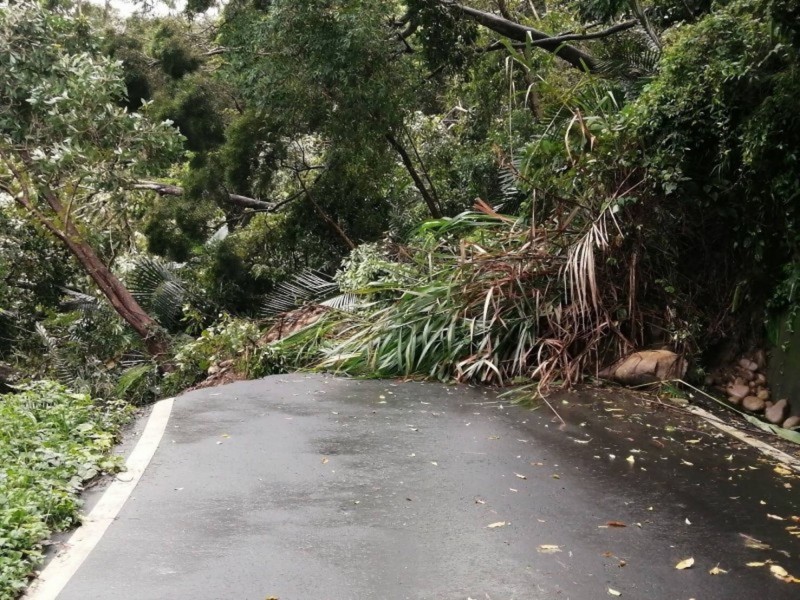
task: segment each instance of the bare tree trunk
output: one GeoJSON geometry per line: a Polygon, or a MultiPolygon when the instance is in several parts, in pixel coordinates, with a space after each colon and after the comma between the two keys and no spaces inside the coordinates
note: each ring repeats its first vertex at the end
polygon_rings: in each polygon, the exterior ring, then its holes
{"type": "Polygon", "coordinates": [[[141,338],[147,350],[161,365],[163,370],[171,370],[171,366],[166,361],[169,349],[166,338],[162,335],[157,322],[144,311],[130,292],[105,263],[89,244],[85,241],[56,196],[51,190],[44,190],[42,194],[58,219],[63,225],[62,229],[35,207],[25,195],[15,197],[17,202],[67,247],[87,274],[95,283],[121,318],[132,327],[141,338]]]}
{"type": "MultiPolygon", "coordinates": [[[[18,193],[0,181],[0,188],[15,199],[16,203],[66,246],[76,258],[89,277],[93,280],[121,318],[132,327],[141,338],[147,350],[158,362],[162,370],[169,371],[174,368],[168,361],[168,342],[157,322],[144,311],[130,292],[89,244],[71,219],[70,210],[64,208],[56,192],[46,185],[34,186],[29,177],[1,152],[0,158],[18,182],[20,189],[18,193]],[[55,220],[48,217],[36,204],[34,193],[38,197],[43,198],[55,216],[55,220]]],[[[30,156],[24,151],[20,153],[23,164],[30,163],[30,156]]]]}
{"type": "Polygon", "coordinates": [[[96,253],[90,245],[83,241],[69,240],[66,245],[101,291],[121,318],[129,324],[142,339],[149,353],[161,362],[166,359],[169,350],[166,338],[161,333],[157,322],[144,311],[130,292],[96,253]]]}

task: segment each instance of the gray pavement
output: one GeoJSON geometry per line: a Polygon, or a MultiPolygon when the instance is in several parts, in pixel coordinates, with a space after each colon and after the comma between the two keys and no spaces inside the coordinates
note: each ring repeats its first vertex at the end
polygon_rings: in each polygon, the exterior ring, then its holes
{"type": "Polygon", "coordinates": [[[771,560],[800,577],[800,538],[791,535],[791,515],[800,516],[800,480],[780,474],[752,448],[734,443],[700,421],[613,393],[596,397],[565,394],[554,400],[567,425],[561,427],[549,411],[512,406],[489,391],[433,384],[343,380],[320,376],[290,375],[196,391],[178,398],[162,443],[130,500],[63,593],[59,600],[120,599],[441,600],[603,599],[618,591],[622,598],[696,600],[800,597],[800,585],[781,582],[764,567],[746,567],[746,562],[771,560]],[[675,570],[676,563],[691,556],[696,560],[691,570],[675,570]],[[759,540],[770,548],[756,550],[743,534],[759,540]],[[709,574],[717,564],[728,573],[709,574]],[[607,527],[614,520],[627,527],[607,527]]]}

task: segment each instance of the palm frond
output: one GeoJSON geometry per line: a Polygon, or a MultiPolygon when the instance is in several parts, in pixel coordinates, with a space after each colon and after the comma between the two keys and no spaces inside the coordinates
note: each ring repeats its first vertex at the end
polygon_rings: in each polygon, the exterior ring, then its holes
{"type": "Polygon", "coordinates": [[[181,279],[173,266],[157,258],[149,256],[143,256],[137,260],[127,279],[130,291],[143,308],[155,318],[165,329],[174,330],[179,326],[183,315],[183,307],[191,295],[186,285],[181,279]]]}
{"type": "MultiPolygon", "coordinates": [[[[330,277],[317,271],[306,270],[279,284],[274,291],[269,294],[262,305],[260,312],[263,317],[273,317],[293,310],[305,304],[312,303],[321,303],[340,293],[338,284],[330,277]]],[[[339,303],[347,303],[346,298],[339,303]]]]}
{"type": "Polygon", "coordinates": [[[77,311],[87,316],[98,310],[101,305],[97,298],[91,295],[79,291],[66,288],[62,288],[64,295],[61,304],[62,309],[68,311],[77,311]]]}

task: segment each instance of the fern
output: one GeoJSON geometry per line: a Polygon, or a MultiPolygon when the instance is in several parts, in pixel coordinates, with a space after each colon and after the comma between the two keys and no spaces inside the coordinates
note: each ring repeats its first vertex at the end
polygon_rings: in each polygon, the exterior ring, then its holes
{"type": "Polygon", "coordinates": [[[57,339],[49,333],[45,327],[40,323],[36,323],[35,329],[46,349],[49,357],[51,359],[56,376],[59,382],[69,387],[77,388],[80,378],[80,374],[73,369],[71,363],[62,351],[57,339]]]}
{"type": "Polygon", "coordinates": [[[129,391],[143,380],[154,373],[155,369],[152,363],[147,362],[133,366],[125,370],[120,376],[114,389],[115,394],[119,397],[126,397],[129,391]]]}

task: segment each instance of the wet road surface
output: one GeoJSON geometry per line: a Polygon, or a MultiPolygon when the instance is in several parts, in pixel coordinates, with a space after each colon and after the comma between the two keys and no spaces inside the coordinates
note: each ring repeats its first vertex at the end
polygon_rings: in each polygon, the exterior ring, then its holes
{"type": "Polygon", "coordinates": [[[598,599],[616,597],[653,600],[800,599],[800,584],[784,583],[770,573],[770,560],[800,577],[800,540],[792,516],[800,516],[800,480],[696,419],[613,391],[595,397],[564,394],[552,400],[567,424],[562,427],[549,410],[511,406],[491,391],[435,384],[345,380],[320,376],[290,375],[196,391],[177,398],[164,438],[138,486],[118,517],[59,598],[63,600],[119,599],[444,600],[598,599]],[[695,562],[691,569],[675,570],[676,563],[691,556],[695,562]],[[747,562],[765,562],[764,567],[746,567],[747,562]],[[716,565],[728,573],[709,574],[716,565]]]}

